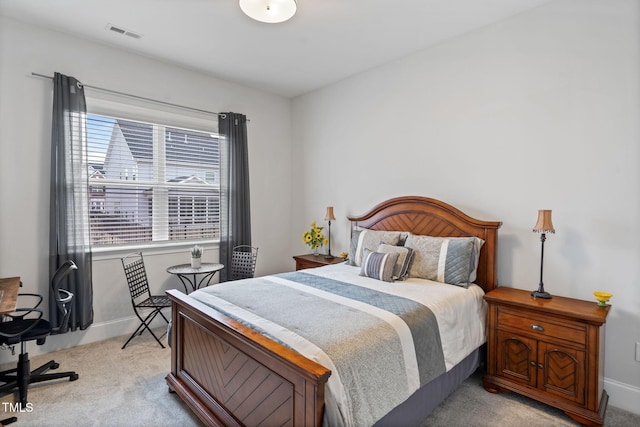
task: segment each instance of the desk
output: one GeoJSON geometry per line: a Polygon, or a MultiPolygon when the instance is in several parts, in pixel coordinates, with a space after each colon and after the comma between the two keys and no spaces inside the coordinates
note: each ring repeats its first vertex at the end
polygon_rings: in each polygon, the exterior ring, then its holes
{"type": "Polygon", "coordinates": [[[17,299],[19,291],[20,283],[20,277],[12,277],[10,278],[0,278],[0,315],[3,314],[11,313],[16,310],[17,299]]]}
{"type": "Polygon", "coordinates": [[[170,274],[177,275],[185,288],[185,292],[188,293],[187,283],[190,285],[192,290],[199,289],[206,280],[206,286],[208,286],[212,278],[216,272],[224,268],[224,264],[210,263],[202,263],[200,267],[196,268],[191,267],[191,264],[181,264],[168,267],[166,271],[170,274]],[[197,282],[197,275],[202,275],[203,277],[197,282]],[[189,277],[193,275],[193,280],[189,277]]]}

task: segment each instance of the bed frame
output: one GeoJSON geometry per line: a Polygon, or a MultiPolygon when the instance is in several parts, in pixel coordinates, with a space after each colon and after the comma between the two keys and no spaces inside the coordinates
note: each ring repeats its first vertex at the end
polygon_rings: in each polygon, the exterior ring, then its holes
{"type": "MultiPolygon", "coordinates": [[[[330,370],[248,327],[202,304],[177,290],[168,290],[168,294],[172,302],[171,371],[166,378],[170,390],[175,391],[205,424],[211,426],[275,425],[286,426],[321,426],[324,406],[324,385],[331,374],[330,370]]],[[[481,250],[476,282],[486,291],[496,288],[496,267],[497,231],[502,223],[477,220],[443,202],[425,197],[409,196],[391,199],[381,203],[364,215],[347,218],[356,226],[377,230],[410,231],[416,234],[449,237],[476,236],[486,241],[481,250]]]]}

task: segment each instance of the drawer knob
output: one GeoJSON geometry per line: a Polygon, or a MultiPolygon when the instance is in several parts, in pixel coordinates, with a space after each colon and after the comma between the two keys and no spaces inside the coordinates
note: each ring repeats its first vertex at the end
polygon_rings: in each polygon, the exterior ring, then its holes
{"type": "Polygon", "coordinates": [[[543,365],[542,364],[538,364],[538,368],[541,369],[543,369],[543,365]]]}
{"type": "Polygon", "coordinates": [[[533,330],[540,331],[544,331],[544,327],[536,324],[532,324],[531,327],[533,330]]]}

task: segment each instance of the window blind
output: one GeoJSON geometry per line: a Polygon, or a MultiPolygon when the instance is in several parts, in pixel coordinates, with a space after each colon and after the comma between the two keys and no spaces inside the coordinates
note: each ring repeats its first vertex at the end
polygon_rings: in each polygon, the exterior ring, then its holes
{"type": "Polygon", "coordinates": [[[220,191],[220,156],[218,135],[214,133],[93,114],[87,114],[87,134],[89,182],[90,237],[92,245],[101,246],[113,245],[118,246],[135,243],[166,243],[174,241],[191,241],[219,239],[220,191]]]}

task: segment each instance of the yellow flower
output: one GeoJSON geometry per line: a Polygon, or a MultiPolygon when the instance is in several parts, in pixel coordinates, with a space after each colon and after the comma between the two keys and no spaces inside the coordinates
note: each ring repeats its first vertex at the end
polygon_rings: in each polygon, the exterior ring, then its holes
{"type": "Polygon", "coordinates": [[[317,225],[316,221],[311,222],[311,228],[309,231],[305,231],[302,238],[303,242],[315,250],[323,245],[328,243],[328,239],[325,238],[322,232],[323,228],[317,225]]]}

